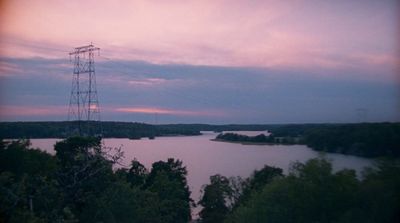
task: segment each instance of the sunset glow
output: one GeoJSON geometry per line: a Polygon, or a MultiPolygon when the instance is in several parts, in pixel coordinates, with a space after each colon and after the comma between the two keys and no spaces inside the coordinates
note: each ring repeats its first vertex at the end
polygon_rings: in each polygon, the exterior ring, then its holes
{"type": "Polygon", "coordinates": [[[157,108],[137,107],[133,107],[135,108],[118,108],[114,110],[118,112],[132,113],[136,113],[153,114],[164,114],[175,115],[194,116],[214,116],[223,115],[216,112],[204,112],[192,111],[176,110],[157,108]]]}
{"type": "MultiPolygon", "coordinates": [[[[337,1],[277,1],[273,0],[259,1],[128,1],[58,1],[40,0],[34,1],[8,0],[0,2],[0,106],[7,108],[1,111],[1,120],[16,119],[26,113],[12,112],[14,106],[39,107],[62,107],[68,104],[73,65],[68,54],[73,48],[93,42],[102,51],[95,57],[100,109],[110,119],[130,119],[129,113],[147,114],[155,112],[171,116],[171,122],[190,117],[195,121],[231,122],[237,119],[246,122],[335,122],[352,121],[358,108],[369,109],[371,121],[400,120],[400,111],[400,47],[399,40],[400,2],[395,0],[337,1]],[[297,116],[290,113],[296,109],[297,116]]],[[[47,110],[33,109],[31,115],[39,115],[47,110]]]]}
{"type": "Polygon", "coordinates": [[[49,116],[58,114],[64,112],[66,107],[48,106],[0,106],[0,117],[15,116],[49,116]]]}
{"type": "Polygon", "coordinates": [[[103,48],[108,57],[147,61],[155,63],[180,63],[233,66],[290,67],[324,67],[371,66],[369,58],[377,57],[385,58],[379,62],[389,65],[399,63],[396,24],[398,5],[393,1],[378,1],[356,2],[339,1],[334,4],[320,1],[294,1],[290,3],[278,1],[249,2],[245,1],[201,1],[171,2],[131,1],[106,2],[86,1],[18,1],[4,1],[2,12],[2,54],[19,57],[39,56],[48,57],[61,56],[63,51],[92,39],[103,48]]]}

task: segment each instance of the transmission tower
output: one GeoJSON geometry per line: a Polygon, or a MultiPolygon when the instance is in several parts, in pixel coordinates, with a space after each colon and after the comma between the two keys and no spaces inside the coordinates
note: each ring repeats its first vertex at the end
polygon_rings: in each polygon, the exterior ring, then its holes
{"type": "Polygon", "coordinates": [[[74,64],[71,93],[68,114],[68,121],[71,121],[72,125],[72,134],[86,135],[93,136],[101,135],[100,115],[100,111],[96,86],[95,65],[94,60],[95,52],[99,52],[100,48],[96,47],[92,44],[86,46],[76,47],[73,52],[70,52],[69,55],[74,57],[74,64]]]}

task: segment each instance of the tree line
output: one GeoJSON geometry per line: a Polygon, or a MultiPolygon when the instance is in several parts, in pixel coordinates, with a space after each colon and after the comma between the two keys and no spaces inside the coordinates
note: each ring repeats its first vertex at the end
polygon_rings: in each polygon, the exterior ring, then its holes
{"type": "Polygon", "coordinates": [[[234,133],[221,133],[216,136],[215,141],[223,141],[232,142],[245,143],[266,144],[284,144],[288,145],[297,144],[304,144],[303,139],[300,137],[290,137],[292,136],[278,137],[274,136],[274,134],[271,134],[267,136],[265,134],[261,134],[254,136],[250,136],[234,133]]]}
{"type": "MultiPolygon", "coordinates": [[[[101,133],[103,138],[127,138],[138,139],[146,137],[168,136],[173,135],[201,135],[199,130],[188,128],[184,128],[174,125],[152,125],[143,123],[125,122],[81,122],[81,125],[88,129],[95,129],[97,133],[101,133]]],[[[35,138],[66,138],[77,134],[78,122],[75,121],[71,122],[0,122],[0,138],[6,139],[35,138]]]]}
{"type": "MultiPolygon", "coordinates": [[[[109,121],[95,122],[83,122],[82,120],[81,124],[89,128],[95,128],[95,126],[100,125],[102,130],[102,134],[104,138],[139,138],[153,136],[184,135],[200,135],[200,131],[213,131],[217,132],[228,131],[263,131],[267,129],[276,129],[285,125],[255,125],[251,124],[247,125],[237,125],[233,124],[225,125],[195,124],[166,124],[152,125],[144,123],[130,122],[113,122],[109,121]]],[[[60,122],[54,121],[52,122],[0,122],[0,138],[16,139],[23,138],[65,138],[71,136],[71,132],[75,131],[78,124],[76,121],[62,121],[60,122]]]]}
{"type": "Polygon", "coordinates": [[[317,126],[306,131],[305,131],[303,136],[306,145],[318,151],[334,152],[369,157],[377,157],[381,156],[396,157],[400,157],[400,123],[366,123],[362,124],[332,125],[321,126],[317,126]]]}
{"type": "Polygon", "coordinates": [[[364,123],[360,124],[331,124],[297,125],[285,125],[270,129],[271,134],[266,137],[263,133],[257,136],[247,136],[234,133],[225,133],[217,135],[216,140],[235,142],[264,143],[293,144],[304,144],[313,149],[319,151],[348,154],[366,157],[400,157],[400,123],[364,123]]]}

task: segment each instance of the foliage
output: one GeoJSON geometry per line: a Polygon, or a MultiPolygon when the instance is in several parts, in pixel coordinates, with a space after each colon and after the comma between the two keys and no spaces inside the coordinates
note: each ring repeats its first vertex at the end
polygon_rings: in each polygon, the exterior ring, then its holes
{"type": "Polygon", "coordinates": [[[131,162],[131,167],[128,172],[127,171],[126,178],[127,182],[131,184],[132,186],[136,186],[140,187],[144,185],[145,183],[146,178],[148,174],[148,170],[144,167],[145,166],[135,159],[131,162]]]}
{"type": "Polygon", "coordinates": [[[35,149],[29,149],[30,144],[29,140],[17,140],[19,141],[7,142],[1,141],[0,148],[0,172],[7,171],[12,172],[15,176],[20,177],[24,174],[33,175],[40,175],[42,176],[47,175],[55,170],[56,166],[56,160],[52,156],[45,152],[35,149]]]}
{"type": "MultiPolygon", "coordinates": [[[[139,139],[143,137],[165,136],[172,135],[198,135],[201,133],[197,130],[194,130],[190,128],[184,128],[174,125],[151,125],[142,123],[122,122],[101,122],[102,134],[104,138],[130,138],[139,139]]],[[[0,138],[16,139],[19,138],[65,138],[71,135],[71,130],[75,129],[78,123],[74,122],[0,122],[0,138]]],[[[99,123],[84,122],[82,125],[88,126],[89,129],[95,129],[99,123]]]]}
{"type": "Polygon", "coordinates": [[[247,142],[266,143],[273,143],[274,141],[272,137],[268,137],[263,134],[262,134],[255,136],[252,137],[252,136],[243,135],[235,133],[222,133],[218,135],[217,134],[216,140],[228,141],[233,142],[247,142]]]}
{"type": "Polygon", "coordinates": [[[56,156],[59,168],[56,172],[57,181],[63,193],[64,206],[68,207],[75,215],[79,219],[84,219],[87,217],[94,220],[93,216],[105,213],[100,209],[94,209],[94,204],[98,197],[102,195],[105,190],[113,185],[113,174],[112,165],[118,161],[122,157],[122,153],[118,150],[111,156],[110,150],[101,146],[101,141],[99,138],[85,137],[72,137],[55,144],[56,156]]]}
{"type": "Polygon", "coordinates": [[[271,134],[268,136],[261,134],[255,136],[251,136],[243,135],[235,133],[220,133],[215,139],[215,140],[220,141],[237,142],[242,143],[246,143],[277,144],[298,144],[302,143],[302,141],[300,137],[275,137],[275,135],[271,134]]]}
{"type": "Polygon", "coordinates": [[[318,127],[305,131],[304,135],[306,144],[310,147],[318,151],[335,152],[350,154],[368,157],[388,156],[389,157],[400,157],[400,123],[366,123],[364,124],[330,125],[318,127]]]}
{"type": "Polygon", "coordinates": [[[229,210],[228,201],[232,198],[233,191],[230,185],[229,179],[223,176],[219,175],[214,175],[210,177],[210,184],[204,186],[203,192],[203,196],[199,202],[203,207],[199,214],[201,221],[205,223],[213,223],[222,222],[229,210]]]}
{"type": "Polygon", "coordinates": [[[282,169],[266,165],[260,170],[255,170],[253,173],[249,178],[242,182],[242,189],[240,195],[236,200],[235,206],[233,207],[237,208],[239,206],[244,204],[251,198],[252,194],[260,192],[263,188],[266,185],[270,183],[279,178],[283,177],[282,169]]]}
{"type": "Polygon", "coordinates": [[[170,159],[166,162],[160,161],[154,164],[151,173],[138,161],[133,159],[130,169],[119,169],[114,171],[112,168],[123,155],[119,149],[113,149],[102,146],[100,138],[72,137],[59,142],[55,146],[56,155],[54,156],[41,151],[29,148],[29,141],[19,141],[7,142],[0,140],[0,207],[0,222],[152,222],[156,223],[167,222],[188,222],[190,218],[191,199],[186,179],[187,172],[181,161],[170,159]]]}
{"type": "Polygon", "coordinates": [[[340,222],[399,222],[400,200],[400,178],[399,174],[400,169],[399,162],[385,162],[368,171],[362,180],[358,178],[353,170],[342,170],[334,173],[330,163],[323,159],[311,159],[306,164],[294,163],[288,176],[278,178],[265,184],[260,191],[255,190],[247,201],[241,204],[228,215],[224,222],[340,222]]]}
{"type": "Polygon", "coordinates": [[[199,204],[203,207],[199,214],[200,216],[201,222],[222,222],[228,214],[234,211],[239,207],[245,205],[252,195],[260,192],[265,185],[270,183],[276,179],[283,177],[282,169],[266,165],[260,170],[256,170],[248,179],[244,180],[239,177],[232,177],[228,178],[218,174],[210,177],[210,184],[203,186],[202,197],[199,204]]]}
{"type": "Polygon", "coordinates": [[[29,148],[29,141],[23,140],[8,142],[0,140],[0,222],[36,222],[55,221],[58,215],[56,209],[60,204],[60,200],[56,199],[60,195],[59,191],[56,187],[56,183],[53,174],[57,167],[55,158],[49,154],[38,150],[29,148]],[[35,215],[31,213],[31,209],[35,211],[35,215]]]}
{"type": "MultiPolygon", "coordinates": [[[[105,148],[99,138],[71,137],[55,144],[55,156],[30,147],[29,140],[8,141],[0,140],[0,222],[152,222],[156,223],[167,222],[189,222],[191,218],[191,207],[194,206],[187,183],[187,169],[180,160],[170,159],[153,163],[151,171],[147,170],[138,160],[133,160],[129,168],[113,169],[123,155],[119,149],[105,148]]],[[[372,168],[365,170],[363,177],[357,177],[354,170],[342,170],[334,173],[329,162],[321,158],[310,160],[304,164],[297,162],[293,164],[288,175],[284,176],[281,169],[268,166],[254,172],[248,179],[232,178],[216,175],[210,177],[210,184],[204,186],[202,198],[199,203],[203,208],[200,213],[201,221],[206,222],[372,222],[400,222],[400,160],[381,160],[372,168]]]]}
{"type": "Polygon", "coordinates": [[[183,223],[191,220],[191,209],[190,209],[192,201],[190,197],[190,191],[186,180],[187,172],[186,167],[184,167],[182,161],[170,158],[166,161],[160,161],[153,163],[151,171],[146,179],[145,188],[152,192],[157,194],[160,201],[160,211],[162,214],[162,222],[181,222],[183,223]]]}
{"type": "MultiPolygon", "coordinates": [[[[293,144],[305,144],[315,150],[322,151],[349,154],[368,157],[377,157],[381,156],[396,157],[400,157],[400,123],[368,123],[346,124],[299,124],[265,125],[222,125],[188,124],[149,125],[142,123],[118,122],[101,122],[103,137],[124,138],[139,139],[143,137],[151,137],[174,135],[199,135],[201,131],[213,131],[217,132],[226,131],[263,131],[267,130],[272,134],[268,136],[261,134],[254,137],[243,136],[231,133],[220,135],[216,139],[237,142],[262,143],[293,144]]],[[[77,124],[73,122],[0,122],[0,138],[63,138],[67,137],[71,126],[77,124]]],[[[86,123],[90,126],[92,123],[86,123]]]]}
{"type": "Polygon", "coordinates": [[[266,143],[289,144],[305,144],[315,150],[328,152],[349,154],[367,157],[400,157],[400,123],[362,123],[360,124],[304,124],[292,125],[270,126],[268,130],[272,133],[269,136],[261,135],[251,137],[232,133],[219,134],[215,140],[246,143],[266,143]]]}

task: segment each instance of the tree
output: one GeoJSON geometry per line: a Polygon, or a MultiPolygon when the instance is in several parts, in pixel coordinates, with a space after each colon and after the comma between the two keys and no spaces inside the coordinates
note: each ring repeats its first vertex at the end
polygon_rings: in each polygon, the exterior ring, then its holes
{"type": "Polygon", "coordinates": [[[198,203],[204,207],[199,214],[202,222],[207,223],[215,223],[222,222],[229,210],[228,202],[231,198],[233,191],[230,185],[229,179],[218,174],[210,177],[210,184],[204,186],[202,198],[198,203]]]}
{"type": "Polygon", "coordinates": [[[0,148],[0,172],[8,171],[13,173],[16,177],[20,177],[24,174],[45,176],[55,172],[56,166],[56,161],[53,156],[47,153],[37,149],[30,148],[30,140],[18,140],[9,142],[5,142],[1,139],[0,148]]]}
{"type": "Polygon", "coordinates": [[[140,186],[144,185],[145,181],[146,178],[149,173],[147,169],[144,167],[145,166],[135,159],[131,161],[131,166],[127,174],[127,181],[133,186],[140,186]]]}
{"type": "MultiPolygon", "coordinates": [[[[57,162],[59,167],[57,173],[57,180],[63,192],[64,198],[64,207],[70,209],[74,215],[81,219],[89,211],[92,204],[112,183],[114,178],[112,167],[123,155],[118,149],[112,154],[110,148],[102,147],[100,138],[91,137],[72,137],[59,142],[55,146],[57,162]]],[[[97,212],[102,212],[103,210],[97,208],[97,212]]]]}
{"type": "Polygon", "coordinates": [[[190,197],[190,191],[188,186],[186,177],[187,173],[186,167],[183,166],[182,161],[169,158],[167,162],[161,161],[153,163],[151,171],[146,180],[144,188],[152,192],[157,194],[160,201],[160,210],[163,223],[164,222],[188,222],[191,218],[191,210],[190,208],[193,201],[190,197]]]}
{"type": "MultiPolygon", "coordinates": [[[[366,221],[373,222],[400,222],[400,161],[395,159],[391,160],[379,160],[376,167],[368,169],[364,174],[364,178],[361,183],[361,190],[358,197],[359,202],[363,204],[362,208],[358,209],[362,216],[365,216],[366,221]]],[[[356,215],[357,217],[361,215],[356,215]]]]}
{"type": "Polygon", "coordinates": [[[58,212],[60,204],[59,198],[60,192],[53,177],[56,169],[56,162],[53,156],[45,152],[30,148],[30,144],[28,140],[20,140],[9,142],[5,142],[1,140],[0,147],[0,223],[3,220],[7,222],[29,222],[56,221],[59,217],[58,212]]]}
{"type": "MultiPolygon", "coordinates": [[[[225,222],[309,222],[343,222],[344,216],[358,205],[356,196],[359,190],[359,185],[354,171],[344,170],[333,174],[331,164],[323,159],[312,159],[304,164],[296,162],[293,166],[289,176],[281,177],[266,184],[259,190],[254,190],[248,201],[241,205],[227,218],[225,222]]],[[[360,219],[352,219],[356,222],[361,222],[360,219]]]]}
{"type": "Polygon", "coordinates": [[[283,177],[283,171],[282,169],[266,165],[260,170],[255,170],[251,176],[242,183],[242,187],[243,187],[241,195],[238,198],[234,205],[234,209],[241,205],[247,202],[250,198],[252,194],[260,191],[261,190],[268,184],[279,178],[283,177]]]}

